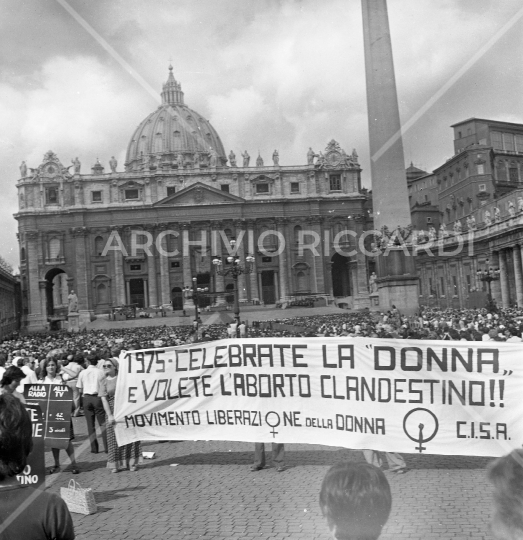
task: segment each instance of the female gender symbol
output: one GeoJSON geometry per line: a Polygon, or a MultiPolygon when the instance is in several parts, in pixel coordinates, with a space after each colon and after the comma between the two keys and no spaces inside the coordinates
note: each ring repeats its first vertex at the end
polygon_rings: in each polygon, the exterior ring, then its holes
{"type": "MultiPolygon", "coordinates": [[[[414,448],[421,453],[427,447],[422,446],[422,443],[428,442],[434,438],[438,431],[439,427],[438,420],[434,413],[427,409],[423,408],[417,408],[412,410],[404,417],[403,426],[404,431],[408,438],[413,441],[418,443],[418,446],[414,448]],[[434,428],[433,432],[430,436],[426,437],[423,436],[423,431],[425,424],[421,422],[418,424],[419,432],[417,439],[411,436],[407,430],[407,421],[410,415],[418,411],[421,411],[431,416],[434,422],[434,428]]],[[[424,415],[426,417],[423,413],[422,419],[424,415]]]]}
{"type": "Polygon", "coordinates": [[[269,411],[265,416],[265,420],[266,424],[273,428],[271,432],[273,434],[273,438],[275,438],[275,436],[278,432],[275,431],[275,428],[279,426],[280,422],[280,419],[279,414],[273,411],[269,411]],[[268,421],[268,417],[272,414],[276,416],[276,420],[273,425],[268,421]]]}

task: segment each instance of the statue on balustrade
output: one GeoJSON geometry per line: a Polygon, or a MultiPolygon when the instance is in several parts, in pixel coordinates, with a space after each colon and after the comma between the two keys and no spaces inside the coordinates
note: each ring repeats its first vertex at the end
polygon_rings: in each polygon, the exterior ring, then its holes
{"type": "Polygon", "coordinates": [[[486,210],[484,214],[484,222],[486,226],[490,226],[492,223],[491,214],[489,210],[486,210]]]}
{"type": "Polygon", "coordinates": [[[236,157],[232,149],[229,155],[229,159],[230,165],[231,167],[235,167],[237,166],[236,157]]]}
{"type": "Polygon", "coordinates": [[[76,174],[80,174],[81,166],[81,162],[80,162],[78,157],[76,157],[72,162],[74,169],[74,173],[76,174]]]}
{"type": "Polygon", "coordinates": [[[243,167],[249,167],[250,157],[246,149],[245,152],[241,154],[243,159],[243,167]]]}
{"type": "Polygon", "coordinates": [[[314,163],[314,158],[319,156],[311,149],[313,148],[310,147],[308,152],[307,153],[307,164],[309,165],[313,165],[314,163]]]}
{"type": "Polygon", "coordinates": [[[70,294],[68,296],[68,314],[75,313],[78,311],[78,298],[76,294],[75,295],[74,290],[71,290],[70,294]]]}
{"type": "Polygon", "coordinates": [[[494,219],[496,223],[500,222],[501,220],[501,216],[500,209],[497,207],[495,207],[494,210],[494,219]]]}
{"type": "Polygon", "coordinates": [[[25,161],[22,161],[20,168],[21,178],[25,178],[27,175],[27,166],[25,161]]]}
{"type": "Polygon", "coordinates": [[[279,154],[277,150],[274,150],[272,157],[274,166],[278,166],[279,164],[279,154]]]}
{"type": "Polygon", "coordinates": [[[114,173],[116,172],[117,164],[118,164],[116,159],[113,155],[109,161],[109,163],[112,173],[114,173]]]}
{"type": "Polygon", "coordinates": [[[513,201],[509,201],[508,206],[508,212],[510,216],[510,217],[514,217],[516,214],[516,210],[515,205],[513,201]]]}
{"type": "Polygon", "coordinates": [[[259,154],[256,160],[256,166],[258,167],[262,167],[264,166],[264,162],[263,159],[260,154],[259,154]]]}
{"type": "Polygon", "coordinates": [[[377,276],[375,272],[372,272],[372,273],[369,279],[369,290],[370,294],[374,294],[378,292],[378,288],[376,280],[377,280],[377,276]]]}

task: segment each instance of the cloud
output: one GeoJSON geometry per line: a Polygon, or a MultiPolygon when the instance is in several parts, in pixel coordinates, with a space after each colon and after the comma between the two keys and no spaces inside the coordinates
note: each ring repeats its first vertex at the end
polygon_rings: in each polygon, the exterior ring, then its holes
{"type": "Polygon", "coordinates": [[[0,186],[2,190],[2,212],[0,216],[0,227],[9,234],[0,243],[0,253],[13,264],[17,264],[18,253],[15,236],[16,223],[11,216],[17,209],[17,194],[15,182],[19,175],[18,165],[25,159],[28,166],[34,168],[39,166],[46,151],[53,150],[65,166],[69,165],[71,158],[78,156],[83,164],[82,172],[89,172],[98,157],[108,169],[108,161],[113,154],[117,157],[122,169],[125,158],[125,149],[135,127],[155,106],[151,99],[138,88],[129,89],[128,84],[95,58],[85,57],[70,58],[54,57],[32,75],[33,84],[21,90],[5,83],[0,84],[0,124],[9,128],[0,142],[0,159],[6,164],[0,186]]]}

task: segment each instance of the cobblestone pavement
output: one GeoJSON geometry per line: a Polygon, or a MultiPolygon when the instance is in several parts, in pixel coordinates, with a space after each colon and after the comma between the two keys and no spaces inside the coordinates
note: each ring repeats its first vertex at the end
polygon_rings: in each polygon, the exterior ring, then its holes
{"type": "MultiPolygon", "coordinates": [[[[286,444],[286,471],[281,474],[271,467],[255,473],[249,471],[253,456],[253,445],[249,443],[206,441],[191,441],[144,443],[144,450],[156,452],[156,459],[144,461],[144,466],[135,473],[127,471],[112,475],[106,467],[105,454],[91,454],[85,442],[86,435],[85,420],[81,417],[75,419],[75,446],[81,474],[73,477],[69,471],[47,477],[49,490],[56,493],[73,478],[84,487],[90,487],[95,491],[99,512],[89,516],[73,514],[77,538],[81,540],[159,539],[210,540],[243,539],[329,539],[326,524],[319,511],[318,496],[322,479],[329,467],[342,460],[364,461],[361,451],[318,445],[286,444]]],[[[393,510],[380,539],[426,539],[453,540],[490,538],[488,527],[491,511],[491,488],[484,475],[489,458],[437,456],[404,454],[410,469],[406,475],[388,475],[393,493],[393,510]]],[[[46,452],[46,465],[52,465],[51,452],[46,452]]],[[[61,459],[65,461],[65,452],[61,451],[61,459]]]]}

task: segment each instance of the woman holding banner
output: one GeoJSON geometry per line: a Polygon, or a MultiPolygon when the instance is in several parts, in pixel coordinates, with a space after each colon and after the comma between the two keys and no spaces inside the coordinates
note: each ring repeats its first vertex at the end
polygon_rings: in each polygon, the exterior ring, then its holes
{"type": "MultiPolygon", "coordinates": [[[[51,357],[45,360],[42,366],[42,370],[40,374],[42,384],[51,384],[66,385],[59,371],[58,361],[51,357]]],[[[74,438],[74,434],[72,418],[70,420],[70,434],[69,443],[66,450],[71,462],[71,470],[72,474],[79,474],[75,458],[74,449],[72,442],[74,438]]],[[[59,458],[60,448],[51,448],[55,464],[48,472],[50,474],[60,472],[60,463],[59,458]]],[[[74,408],[74,404],[72,404],[72,408],[74,408]]]]}
{"type": "Polygon", "coordinates": [[[137,466],[141,461],[141,442],[137,442],[118,447],[114,430],[115,420],[113,415],[116,385],[119,364],[117,358],[109,358],[104,361],[103,368],[106,375],[105,379],[100,383],[99,393],[107,416],[107,425],[108,459],[107,468],[111,469],[111,473],[117,473],[121,470],[137,471],[137,466]]]}

